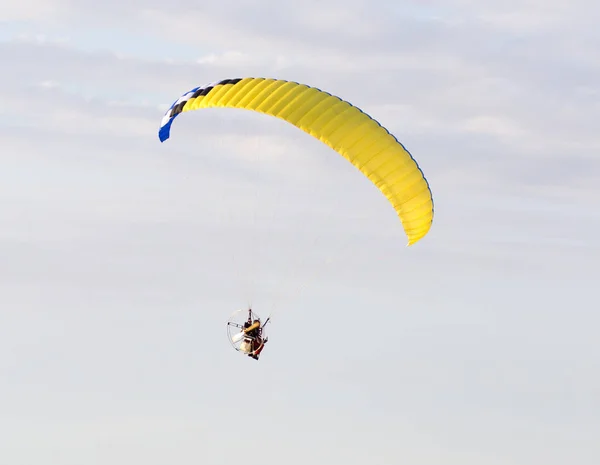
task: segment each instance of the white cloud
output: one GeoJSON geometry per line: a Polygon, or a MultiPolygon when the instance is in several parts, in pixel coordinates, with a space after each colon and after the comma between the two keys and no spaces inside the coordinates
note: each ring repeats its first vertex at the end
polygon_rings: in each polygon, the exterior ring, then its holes
{"type": "Polygon", "coordinates": [[[207,64],[214,65],[218,64],[223,65],[237,66],[250,64],[253,60],[253,57],[248,54],[242,52],[234,51],[228,51],[218,54],[210,54],[199,58],[197,61],[200,64],[207,64]]]}
{"type": "Polygon", "coordinates": [[[523,129],[519,127],[512,121],[504,119],[498,117],[481,115],[473,118],[467,119],[464,125],[464,129],[468,132],[473,132],[494,135],[503,138],[519,139],[525,135],[523,129]]]}
{"type": "Polygon", "coordinates": [[[31,20],[46,22],[55,18],[55,12],[60,6],[60,0],[56,1],[40,0],[8,0],[0,4],[0,22],[24,21],[31,20]]]}

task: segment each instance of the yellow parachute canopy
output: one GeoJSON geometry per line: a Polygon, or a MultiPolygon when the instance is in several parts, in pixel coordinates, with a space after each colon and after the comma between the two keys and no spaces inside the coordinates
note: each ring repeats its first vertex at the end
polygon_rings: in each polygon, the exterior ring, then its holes
{"type": "Polygon", "coordinates": [[[291,81],[251,77],[224,80],[191,90],[176,101],[167,112],[162,121],[158,136],[162,142],[169,138],[171,124],[176,116],[183,112],[212,107],[225,107],[252,110],[280,118],[292,124],[328,145],[348,160],[373,182],[392,204],[398,215],[409,240],[408,245],[414,244],[426,235],[432,224],[434,211],[432,195],[428,183],[416,162],[400,142],[376,121],[356,107],[345,101],[319,89],[291,81]]]}

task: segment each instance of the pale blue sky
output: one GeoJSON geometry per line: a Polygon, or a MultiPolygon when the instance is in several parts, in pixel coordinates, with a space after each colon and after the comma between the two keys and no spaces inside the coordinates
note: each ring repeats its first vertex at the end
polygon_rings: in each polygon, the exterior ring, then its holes
{"type": "Polygon", "coordinates": [[[600,355],[598,304],[600,200],[600,61],[599,4],[594,1],[321,1],[289,2],[238,0],[220,3],[136,1],[6,0],[0,7],[0,206],[0,465],[232,464],[423,465],[597,465],[600,461],[600,355]],[[405,144],[428,176],[437,212],[430,235],[409,249],[397,216],[380,192],[339,155],[295,128],[263,115],[223,110],[200,111],[177,119],[168,143],[160,144],[156,133],[166,107],[191,87],[239,76],[268,76],[302,81],[341,96],[370,113],[405,144]],[[250,302],[263,317],[274,309],[269,344],[258,364],[233,351],[225,338],[227,316],[250,302]]]}

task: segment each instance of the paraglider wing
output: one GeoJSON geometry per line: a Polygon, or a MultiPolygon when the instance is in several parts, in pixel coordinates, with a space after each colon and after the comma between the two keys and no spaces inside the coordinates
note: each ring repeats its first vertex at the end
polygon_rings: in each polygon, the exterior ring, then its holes
{"type": "Polygon", "coordinates": [[[177,100],[166,113],[161,123],[159,137],[162,142],[169,139],[172,122],[180,113],[210,107],[225,107],[252,110],[280,118],[292,124],[328,145],[348,160],[373,182],[392,204],[401,221],[408,238],[408,245],[414,244],[427,234],[432,224],[434,211],[432,195],[428,183],[418,165],[401,143],[375,120],[358,108],[343,100],[319,89],[291,81],[251,77],[247,78],[228,79],[193,89],[177,100]]]}

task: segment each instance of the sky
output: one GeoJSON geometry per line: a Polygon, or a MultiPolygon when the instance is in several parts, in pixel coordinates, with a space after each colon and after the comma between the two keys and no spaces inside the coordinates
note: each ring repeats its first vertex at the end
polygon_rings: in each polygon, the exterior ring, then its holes
{"type": "Polygon", "coordinates": [[[174,1],[2,0],[0,14],[0,463],[10,465],[232,464],[423,465],[597,465],[600,461],[600,352],[598,304],[600,202],[600,3],[590,0],[436,0],[174,1]],[[287,123],[255,113],[217,109],[186,114],[174,123],[170,139],[161,145],[156,132],[168,106],[192,87],[244,75],[301,81],[342,97],[372,115],[410,150],[428,179],[435,201],[435,219],[429,235],[410,248],[397,217],[383,194],[333,150],[287,123]],[[270,314],[269,341],[258,363],[233,350],[225,335],[229,315],[250,305],[263,319],[270,314]]]}

